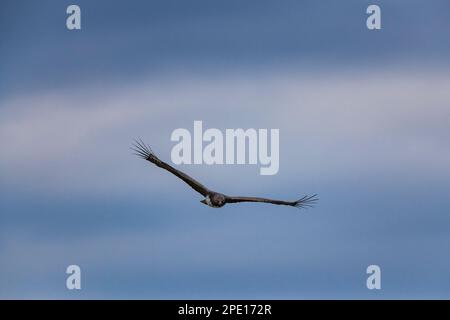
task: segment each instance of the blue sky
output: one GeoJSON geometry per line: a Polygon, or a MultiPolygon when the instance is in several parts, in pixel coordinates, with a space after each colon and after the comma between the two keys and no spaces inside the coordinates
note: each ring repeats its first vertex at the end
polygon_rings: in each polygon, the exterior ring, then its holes
{"type": "Polygon", "coordinates": [[[338,298],[449,298],[450,153],[447,140],[450,133],[450,80],[449,57],[450,5],[447,1],[344,1],[262,1],[77,1],[82,11],[82,31],[67,31],[65,25],[67,1],[4,1],[0,11],[0,298],[338,298]],[[202,120],[205,128],[280,128],[280,170],[276,176],[259,176],[259,166],[184,166],[180,167],[211,188],[225,193],[294,199],[303,194],[319,193],[319,206],[306,211],[254,204],[230,205],[216,211],[199,203],[201,197],[174,177],[132,156],[129,147],[134,137],[142,137],[162,159],[170,160],[170,133],[178,127],[192,130],[193,120],[202,120]],[[382,8],[382,31],[367,31],[365,8],[374,2],[382,8]],[[67,291],[65,268],[71,264],[81,265],[83,290],[67,291]],[[382,291],[367,291],[365,269],[372,263],[382,268],[382,291]]]}

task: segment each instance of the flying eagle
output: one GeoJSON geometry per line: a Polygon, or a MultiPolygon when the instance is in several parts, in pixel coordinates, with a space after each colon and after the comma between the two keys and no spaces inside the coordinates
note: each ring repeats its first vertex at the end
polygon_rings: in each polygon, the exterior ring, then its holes
{"type": "Polygon", "coordinates": [[[296,201],[286,201],[255,197],[249,197],[229,196],[210,190],[194,179],[186,174],[176,169],[170,165],[162,161],[155,155],[151,149],[140,140],[136,140],[131,149],[135,152],[135,154],[152,163],[159,167],[164,169],[175,175],[186,183],[196,191],[206,198],[200,202],[214,208],[219,208],[228,203],[251,202],[259,202],[280,205],[285,205],[300,208],[312,207],[313,205],[318,199],[315,194],[311,196],[304,196],[296,201]]]}

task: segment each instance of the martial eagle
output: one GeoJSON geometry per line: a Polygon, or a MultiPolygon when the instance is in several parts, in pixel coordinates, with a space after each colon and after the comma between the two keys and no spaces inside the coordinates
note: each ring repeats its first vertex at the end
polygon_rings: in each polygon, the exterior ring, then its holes
{"type": "Polygon", "coordinates": [[[211,207],[218,208],[222,207],[228,203],[251,202],[257,202],[274,204],[279,205],[285,205],[300,208],[312,207],[313,205],[318,199],[315,194],[311,196],[305,196],[295,201],[286,201],[255,197],[251,197],[229,196],[210,190],[200,183],[191,177],[159,159],[148,146],[143,143],[141,140],[134,142],[132,149],[135,153],[137,155],[161,168],[162,168],[170,172],[182,180],[199,193],[205,197],[206,199],[199,201],[211,207]]]}

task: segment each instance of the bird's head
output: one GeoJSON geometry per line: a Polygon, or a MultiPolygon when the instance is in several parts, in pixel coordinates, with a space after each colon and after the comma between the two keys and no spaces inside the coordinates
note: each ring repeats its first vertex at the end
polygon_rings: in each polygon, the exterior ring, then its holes
{"type": "Polygon", "coordinates": [[[207,205],[206,200],[207,199],[204,199],[200,201],[202,203],[206,205],[207,205]]]}

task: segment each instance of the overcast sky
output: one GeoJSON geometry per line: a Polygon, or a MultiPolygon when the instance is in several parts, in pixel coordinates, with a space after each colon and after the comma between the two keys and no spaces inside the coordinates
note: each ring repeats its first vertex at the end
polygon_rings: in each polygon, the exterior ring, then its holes
{"type": "Polygon", "coordinates": [[[3,1],[0,9],[0,298],[429,298],[449,298],[450,192],[450,65],[450,3],[446,1],[197,1],[3,1]],[[211,188],[228,194],[295,198],[317,192],[321,200],[316,208],[300,211],[292,208],[254,204],[229,205],[217,210],[200,204],[202,197],[173,176],[133,156],[129,148],[134,138],[141,137],[162,159],[170,162],[171,132],[178,127],[193,130],[193,120],[202,120],[205,128],[275,128],[280,130],[280,170],[276,176],[261,176],[256,165],[185,165],[180,168],[211,188]],[[65,26],[66,7],[74,2],[81,6],[82,31],[68,31],[65,26]],[[82,291],[67,291],[65,268],[72,263],[82,267],[82,291]],[[377,3],[382,9],[382,30],[368,31],[365,22],[367,5],[377,3]],[[382,291],[366,289],[366,267],[372,263],[382,267],[382,291]]]}

